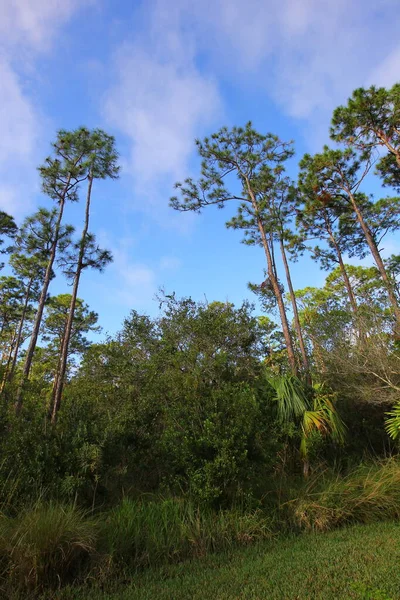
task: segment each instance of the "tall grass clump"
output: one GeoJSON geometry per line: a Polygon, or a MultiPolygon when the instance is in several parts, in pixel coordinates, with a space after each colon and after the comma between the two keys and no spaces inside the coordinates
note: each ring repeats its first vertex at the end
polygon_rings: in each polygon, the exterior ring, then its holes
{"type": "Polygon", "coordinates": [[[288,502],[289,515],[293,523],[300,529],[326,531],[345,524],[360,523],[366,524],[387,519],[398,519],[400,515],[400,461],[393,458],[369,466],[361,465],[344,477],[321,477],[320,473],[305,489],[301,496],[294,500],[288,502]]]}
{"type": "Polygon", "coordinates": [[[96,539],[96,523],[75,506],[41,502],[30,508],[24,509],[17,517],[0,516],[0,561],[3,567],[2,571],[3,587],[9,585],[13,587],[33,590],[61,584],[79,575],[88,557],[95,547],[96,539]]]}
{"type": "Polygon", "coordinates": [[[111,510],[102,523],[99,546],[100,550],[113,566],[124,565],[138,568],[146,566],[153,566],[167,562],[175,562],[195,556],[201,556],[214,551],[225,549],[235,544],[243,544],[272,536],[269,520],[259,511],[245,513],[239,510],[221,511],[217,512],[197,507],[190,501],[176,498],[159,500],[134,500],[125,498],[120,505],[111,510]]]}

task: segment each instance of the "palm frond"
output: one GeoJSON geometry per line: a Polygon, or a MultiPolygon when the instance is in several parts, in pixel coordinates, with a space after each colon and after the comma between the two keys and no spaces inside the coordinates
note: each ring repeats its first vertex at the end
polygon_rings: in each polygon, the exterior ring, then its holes
{"type": "Polygon", "coordinates": [[[400,402],[396,403],[392,410],[386,413],[387,417],[385,424],[385,428],[388,434],[393,440],[397,439],[400,434],[400,402]]]}
{"type": "Polygon", "coordinates": [[[309,402],[305,388],[301,381],[296,377],[289,375],[276,377],[270,380],[270,383],[275,391],[276,397],[278,417],[281,422],[288,422],[296,420],[303,415],[305,411],[309,408],[309,402]]]}

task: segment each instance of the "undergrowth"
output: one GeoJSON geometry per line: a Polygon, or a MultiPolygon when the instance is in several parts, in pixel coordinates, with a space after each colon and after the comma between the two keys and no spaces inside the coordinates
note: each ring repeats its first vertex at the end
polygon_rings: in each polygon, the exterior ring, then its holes
{"type": "Polygon", "coordinates": [[[28,590],[31,598],[37,592],[62,586],[71,582],[108,581],[113,578],[117,579],[125,573],[182,561],[272,538],[278,534],[307,531],[327,531],[348,524],[398,519],[400,515],[400,462],[394,459],[357,468],[345,476],[318,473],[282,505],[277,502],[273,510],[270,495],[266,506],[250,511],[240,507],[218,511],[197,505],[188,498],[126,498],[117,506],[94,516],[72,505],[40,501],[16,515],[4,509],[0,515],[0,596],[6,598],[20,589],[23,598],[28,590]]]}

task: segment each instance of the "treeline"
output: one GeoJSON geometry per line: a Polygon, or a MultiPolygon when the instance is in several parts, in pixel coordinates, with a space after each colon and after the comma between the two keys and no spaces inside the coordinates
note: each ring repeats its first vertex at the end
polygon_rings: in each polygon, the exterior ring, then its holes
{"type": "Polygon", "coordinates": [[[394,187],[397,192],[400,186],[400,84],[388,90],[373,88],[356,90],[347,105],[334,110],[330,137],[337,143],[334,148],[324,146],[323,151],[313,156],[306,154],[300,162],[298,181],[293,181],[286,175],[285,164],[294,154],[293,145],[271,134],[259,134],[249,122],[245,128],[225,128],[197,143],[198,152],[202,160],[201,175],[197,181],[190,178],[176,185],[180,195],[171,199],[171,205],[175,210],[199,212],[210,204],[223,208],[227,202],[235,202],[238,206],[236,215],[227,223],[227,227],[244,231],[244,244],[261,246],[265,253],[267,279],[259,289],[252,287],[263,297],[272,297],[278,308],[289,366],[293,375],[310,373],[310,362],[299,314],[297,298],[293,288],[288,258],[295,257],[309,249],[313,258],[325,269],[338,266],[347,292],[356,327],[361,338],[367,334],[358,320],[358,305],[344,256],[363,258],[368,254],[372,256],[387,294],[393,315],[395,337],[400,336],[400,309],[397,285],[390,267],[396,258],[386,265],[381,255],[380,245],[384,236],[400,228],[400,198],[388,197],[375,201],[365,188],[366,177],[374,167],[384,186],[394,187]],[[286,284],[293,316],[293,328],[290,323],[284,297],[286,284]],[[284,274],[279,273],[276,257],[281,256],[284,274]]]}
{"type": "Polygon", "coordinates": [[[13,274],[0,277],[1,312],[0,317],[2,427],[0,481],[15,479],[15,497],[33,496],[42,485],[57,497],[78,495],[84,501],[114,497],[129,488],[138,491],[172,490],[188,493],[205,502],[229,502],[239,494],[256,495],[277,472],[305,473],[321,462],[341,463],[364,456],[365,451],[390,453],[394,449],[384,427],[394,439],[400,430],[400,410],[397,405],[400,386],[400,311],[399,288],[400,256],[382,257],[382,239],[400,228],[400,199],[393,194],[376,199],[367,191],[370,178],[375,172],[384,188],[400,191],[400,84],[390,89],[357,89],[346,105],[335,110],[330,133],[335,146],[301,158],[297,181],[288,176],[285,167],[294,154],[294,146],[272,134],[261,134],[250,125],[223,129],[196,144],[202,161],[200,177],[175,184],[179,194],[171,199],[171,206],[178,211],[200,211],[211,205],[221,208],[233,201],[238,209],[226,226],[243,231],[243,243],[262,247],[267,262],[263,284],[248,284],[260,301],[265,316],[256,316],[248,302],[237,308],[228,303],[203,304],[161,293],[159,318],[151,319],[132,311],[118,335],[98,344],[89,344],[86,333],[98,330],[97,316],[78,296],[80,280],[86,269],[103,270],[112,259],[110,252],[99,247],[90,228],[90,213],[97,180],[118,177],[118,158],[113,138],[100,130],[59,131],[51,154],[39,169],[43,192],[56,206],[41,208],[17,227],[11,216],[1,213],[2,248],[13,274]],[[307,252],[328,275],[324,287],[293,290],[291,263],[307,252]],[[76,233],[65,219],[68,202],[82,201],[82,229],[76,233]],[[71,294],[49,295],[56,272],[71,284],[71,294]],[[374,267],[346,265],[346,257],[372,258],[374,267]],[[277,312],[280,326],[272,318],[277,312]]]}
{"type": "Polygon", "coordinates": [[[78,298],[79,283],[83,272],[89,268],[102,271],[112,259],[110,251],[99,248],[94,234],[89,231],[93,184],[96,179],[116,178],[118,174],[117,157],[114,139],[100,130],[89,131],[85,127],[74,131],[59,131],[53,146],[53,152],[38,169],[42,183],[42,190],[57,206],[52,209],[40,208],[36,213],[30,216],[17,228],[12,217],[2,212],[1,232],[13,241],[7,249],[13,276],[1,277],[0,286],[2,311],[1,318],[1,337],[3,364],[1,392],[6,395],[8,386],[13,391],[16,414],[21,412],[24,397],[31,374],[35,352],[41,333],[45,342],[49,336],[57,351],[56,365],[52,372],[53,384],[48,410],[50,421],[55,424],[60,405],[68,366],[68,358],[82,347],[82,333],[92,330],[97,318],[78,298]],[[83,186],[87,189],[82,230],[77,238],[73,238],[74,228],[65,223],[64,214],[67,202],[77,202],[83,186]],[[72,287],[71,294],[49,299],[49,290],[56,266],[60,268],[72,287]],[[21,355],[23,360],[16,378],[17,362],[21,355]],[[26,339],[28,344],[26,350],[22,346],[26,339]],[[43,318],[47,306],[47,317],[43,318]]]}

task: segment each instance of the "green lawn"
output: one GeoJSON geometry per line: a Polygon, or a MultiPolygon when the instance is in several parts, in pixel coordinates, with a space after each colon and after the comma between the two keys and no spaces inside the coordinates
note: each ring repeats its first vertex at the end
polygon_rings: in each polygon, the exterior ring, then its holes
{"type": "Polygon", "coordinates": [[[116,587],[115,591],[101,592],[93,590],[89,592],[87,588],[63,593],[56,597],[61,599],[88,600],[229,600],[237,599],[252,600],[310,600],[314,599],[333,600],[343,599],[396,600],[400,599],[400,524],[382,523],[368,526],[358,526],[329,533],[302,536],[277,540],[237,551],[229,555],[214,555],[203,559],[161,569],[156,569],[137,576],[116,587]]]}

